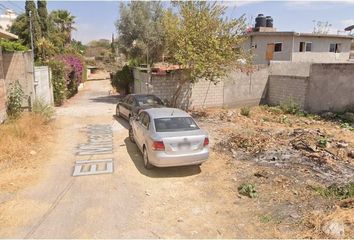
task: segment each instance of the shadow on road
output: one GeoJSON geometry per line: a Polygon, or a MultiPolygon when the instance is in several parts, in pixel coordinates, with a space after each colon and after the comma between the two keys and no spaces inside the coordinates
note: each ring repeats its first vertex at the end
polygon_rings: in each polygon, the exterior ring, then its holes
{"type": "Polygon", "coordinates": [[[117,102],[123,98],[121,95],[109,95],[107,96],[103,96],[89,99],[92,100],[90,101],[104,103],[117,104],[117,102]]]}
{"type": "Polygon", "coordinates": [[[160,168],[154,167],[153,169],[149,170],[145,169],[143,162],[142,153],[141,155],[140,151],[136,145],[136,144],[131,142],[128,137],[124,140],[129,155],[136,167],[139,171],[142,174],[152,178],[162,178],[179,177],[183,177],[195,175],[196,175],[202,172],[199,166],[192,166],[172,167],[168,167],[160,168]]]}
{"type": "Polygon", "coordinates": [[[115,115],[113,115],[113,118],[119,123],[126,129],[130,129],[130,125],[128,121],[127,120],[122,118],[123,117],[119,117],[115,115]]]}

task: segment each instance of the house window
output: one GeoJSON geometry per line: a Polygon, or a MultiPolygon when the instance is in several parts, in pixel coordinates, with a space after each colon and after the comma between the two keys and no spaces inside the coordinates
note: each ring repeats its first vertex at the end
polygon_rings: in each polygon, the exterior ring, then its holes
{"type": "Polygon", "coordinates": [[[305,50],[305,42],[300,42],[299,48],[299,52],[304,52],[305,50]]]}
{"type": "Polygon", "coordinates": [[[299,48],[299,52],[308,52],[312,51],[312,43],[310,42],[300,42],[299,48]]]}
{"type": "Polygon", "coordinates": [[[342,44],[336,43],[331,43],[330,45],[329,52],[339,53],[340,51],[340,45],[342,44]]]}
{"type": "Polygon", "coordinates": [[[274,46],[274,52],[281,52],[282,50],[282,43],[275,43],[274,46]]]}
{"type": "Polygon", "coordinates": [[[306,42],[306,52],[308,52],[312,51],[312,43],[310,42],[306,42]]]}

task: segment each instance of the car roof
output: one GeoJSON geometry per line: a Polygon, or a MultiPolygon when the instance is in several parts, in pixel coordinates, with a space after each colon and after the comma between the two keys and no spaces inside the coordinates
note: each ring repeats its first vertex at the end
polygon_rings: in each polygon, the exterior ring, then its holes
{"type": "Polygon", "coordinates": [[[180,109],[174,108],[170,108],[164,107],[162,108],[152,108],[144,110],[146,112],[153,118],[157,118],[172,117],[170,116],[177,117],[190,117],[190,115],[186,112],[180,109]]]}

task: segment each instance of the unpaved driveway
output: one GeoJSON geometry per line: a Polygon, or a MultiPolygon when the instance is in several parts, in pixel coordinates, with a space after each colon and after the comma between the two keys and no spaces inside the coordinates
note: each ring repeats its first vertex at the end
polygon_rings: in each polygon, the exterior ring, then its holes
{"type": "MultiPolygon", "coordinates": [[[[12,199],[2,204],[5,210],[1,216],[0,231],[0,238],[160,238],[218,238],[276,237],[275,233],[259,227],[258,220],[257,209],[251,209],[248,204],[249,200],[238,198],[235,189],[235,172],[226,159],[218,158],[213,152],[208,162],[199,167],[193,166],[189,167],[167,168],[144,170],[142,158],[135,145],[128,140],[127,122],[114,117],[116,97],[109,96],[110,84],[108,80],[87,82],[84,89],[64,106],[58,108],[56,121],[57,135],[55,142],[55,148],[49,156],[38,182],[32,186],[18,192],[12,199]],[[75,146],[88,140],[84,129],[89,124],[108,124],[112,126],[114,142],[114,172],[110,174],[72,177],[74,162],[79,159],[75,154],[75,146]]],[[[80,160],[87,160],[91,157],[80,157],[80,160]]]]}

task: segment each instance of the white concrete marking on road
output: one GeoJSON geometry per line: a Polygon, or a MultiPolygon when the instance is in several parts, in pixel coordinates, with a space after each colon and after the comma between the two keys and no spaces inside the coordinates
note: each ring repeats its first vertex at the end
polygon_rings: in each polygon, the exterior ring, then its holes
{"type": "Polygon", "coordinates": [[[113,162],[113,159],[98,159],[96,160],[82,160],[76,161],[76,164],[81,164],[94,163],[109,162],[113,162]]]}
{"type": "MultiPolygon", "coordinates": [[[[86,128],[86,132],[88,135],[88,142],[84,144],[78,144],[76,154],[80,156],[87,155],[91,155],[92,158],[95,155],[104,155],[113,153],[113,133],[111,125],[100,125],[88,125],[86,128]]],[[[76,161],[74,168],[73,176],[94,175],[94,174],[113,173],[113,159],[93,159],[91,160],[86,160],[76,161]],[[99,164],[105,164],[105,170],[100,171],[98,168],[99,164]],[[88,168],[88,171],[83,170],[88,168]]]]}
{"type": "Polygon", "coordinates": [[[89,165],[89,171],[82,171],[84,165],[75,165],[75,169],[74,170],[73,176],[79,176],[92,175],[105,174],[109,173],[113,173],[113,162],[106,162],[105,166],[105,170],[97,170],[97,166],[99,165],[95,164],[89,165]]]}

